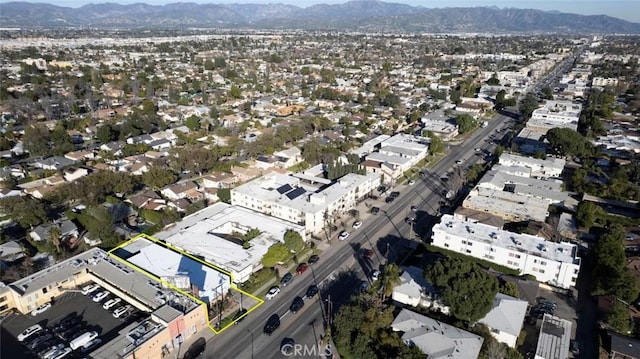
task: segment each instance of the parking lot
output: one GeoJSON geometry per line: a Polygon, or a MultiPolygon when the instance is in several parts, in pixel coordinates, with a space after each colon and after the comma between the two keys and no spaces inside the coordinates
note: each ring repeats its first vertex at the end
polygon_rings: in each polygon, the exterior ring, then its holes
{"type": "Polygon", "coordinates": [[[122,318],[114,318],[110,310],[103,309],[102,304],[110,298],[114,298],[113,294],[100,302],[93,302],[90,296],[86,296],[79,292],[69,292],[55,299],[51,308],[36,316],[17,314],[8,317],[1,323],[1,345],[0,358],[37,358],[36,354],[32,353],[28,348],[17,340],[17,336],[27,328],[35,324],[39,324],[44,328],[51,327],[62,319],[74,317],[75,321],[73,327],[79,333],[87,331],[96,331],[103,343],[117,336],[120,329],[138,317],[140,313],[132,313],[122,318]]]}
{"type": "MultiPolygon", "coordinates": [[[[576,337],[577,324],[577,318],[575,305],[576,301],[563,293],[559,293],[540,287],[538,294],[538,303],[549,302],[555,303],[555,309],[552,311],[554,316],[570,321],[572,324],[572,330],[571,337],[572,339],[576,337]]],[[[538,319],[532,318],[530,321],[528,316],[524,328],[526,330],[527,334],[523,347],[523,354],[529,351],[535,352],[542,319],[538,319]]]]}

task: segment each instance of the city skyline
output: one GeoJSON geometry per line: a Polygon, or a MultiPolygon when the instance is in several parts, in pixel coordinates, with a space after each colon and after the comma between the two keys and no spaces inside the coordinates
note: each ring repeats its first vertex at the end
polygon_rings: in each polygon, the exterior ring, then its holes
{"type": "MultiPolygon", "coordinates": [[[[421,0],[390,0],[385,2],[405,4],[413,6],[420,6],[426,8],[477,7],[488,7],[495,6],[501,8],[535,9],[546,11],[555,11],[585,15],[606,15],[633,22],[640,23],[640,1],[628,0],[605,1],[595,0],[574,1],[570,0],[543,1],[505,0],[437,0],[433,1],[421,0]]],[[[209,3],[216,4],[247,4],[251,3],[260,4],[279,3],[304,7],[320,4],[341,4],[347,2],[346,0],[222,0],[208,1],[196,0],[191,2],[201,4],[209,3]]],[[[175,0],[127,0],[105,1],[83,0],[66,0],[45,2],[37,0],[29,0],[25,2],[40,3],[46,3],[58,6],[71,7],[79,7],[92,3],[111,3],[126,4],[143,3],[151,5],[162,5],[179,2],[175,0]]],[[[0,0],[0,6],[8,1],[0,0]]]]}

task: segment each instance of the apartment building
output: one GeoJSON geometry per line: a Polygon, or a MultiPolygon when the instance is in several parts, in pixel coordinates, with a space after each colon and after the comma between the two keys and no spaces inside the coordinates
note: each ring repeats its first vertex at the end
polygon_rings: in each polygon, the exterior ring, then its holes
{"type": "Polygon", "coordinates": [[[488,213],[501,218],[507,221],[517,222],[518,221],[533,220],[543,222],[549,214],[548,209],[550,203],[548,200],[532,196],[529,197],[514,193],[496,189],[476,186],[465,199],[462,204],[463,208],[475,210],[475,211],[488,213]]]}
{"type": "Polygon", "coordinates": [[[284,236],[287,231],[294,231],[301,235],[301,239],[306,240],[306,232],[304,226],[299,225],[252,211],[246,208],[226,204],[220,202],[187,216],[169,228],[153,235],[157,239],[165,241],[180,249],[196,256],[201,256],[208,262],[231,273],[234,283],[241,283],[247,280],[252,273],[262,268],[261,259],[272,245],[284,242],[284,236]],[[248,245],[239,239],[237,235],[244,235],[253,229],[258,229],[261,233],[250,240],[248,245]]]}
{"type": "Polygon", "coordinates": [[[382,175],[385,183],[393,183],[408,170],[429,154],[429,138],[418,136],[408,135],[400,133],[380,142],[378,151],[371,153],[365,157],[365,166],[368,173],[382,175]]]}
{"type": "MultiPolygon", "coordinates": [[[[101,249],[94,248],[0,288],[0,316],[12,310],[26,314],[46,303],[50,303],[67,292],[77,292],[89,283],[96,283],[146,315],[122,329],[91,354],[92,358],[100,359],[115,358],[161,358],[178,348],[180,343],[208,325],[206,305],[170,289],[165,288],[162,283],[114,259],[101,249]]],[[[69,308],[70,313],[76,308],[69,308]]],[[[64,303],[54,304],[64,306],[64,303]]]]}
{"type": "Polygon", "coordinates": [[[354,208],[356,204],[380,185],[381,174],[377,173],[369,173],[365,175],[347,174],[336,181],[322,186],[317,186],[328,180],[321,178],[303,178],[275,173],[271,173],[231,190],[231,204],[243,207],[278,218],[304,226],[307,233],[312,234],[320,233],[329,223],[339,216],[354,208]]]}
{"type": "Polygon", "coordinates": [[[467,221],[446,214],[441,218],[441,222],[435,225],[432,232],[432,244],[435,246],[485,260],[517,270],[522,274],[529,274],[535,276],[538,281],[562,288],[569,288],[575,285],[580,268],[581,261],[577,254],[578,249],[576,245],[565,242],[554,242],[548,241],[543,238],[526,234],[518,234],[484,224],[467,221]]]}
{"type": "Polygon", "coordinates": [[[576,104],[569,101],[564,101],[548,100],[544,105],[544,106],[533,111],[531,118],[527,123],[527,127],[546,129],[547,131],[552,128],[567,128],[577,130],[578,122],[582,107],[580,104],[576,104]]]}
{"type": "Polygon", "coordinates": [[[566,162],[565,160],[560,158],[548,157],[545,159],[540,159],[509,153],[503,153],[499,159],[499,164],[506,166],[518,166],[525,167],[530,169],[530,177],[545,178],[560,178],[565,166],[566,162]]]}

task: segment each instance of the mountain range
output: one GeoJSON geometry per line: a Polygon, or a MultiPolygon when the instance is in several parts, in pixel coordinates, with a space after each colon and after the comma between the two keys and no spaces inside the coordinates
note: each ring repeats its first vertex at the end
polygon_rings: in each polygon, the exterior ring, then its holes
{"type": "Polygon", "coordinates": [[[557,33],[574,34],[617,33],[640,34],[640,24],[602,15],[582,15],[527,9],[484,7],[430,9],[422,7],[371,0],[358,0],[339,4],[319,4],[304,8],[292,5],[278,4],[213,4],[175,3],[155,6],[141,3],[126,5],[112,3],[90,4],[77,8],[64,7],[41,3],[9,2],[0,4],[0,27],[71,27],[161,29],[200,28],[226,28],[332,30],[391,32],[445,33],[478,32],[505,33],[557,33]]]}

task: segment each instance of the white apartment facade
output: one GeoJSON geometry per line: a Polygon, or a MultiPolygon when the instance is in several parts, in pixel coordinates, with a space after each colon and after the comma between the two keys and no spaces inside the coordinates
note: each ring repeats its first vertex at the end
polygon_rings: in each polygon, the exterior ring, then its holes
{"type": "Polygon", "coordinates": [[[488,225],[457,219],[450,215],[444,215],[439,223],[434,226],[432,233],[432,244],[438,247],[488,261],[516,270],[521,274],[529,274],[535,276],[538,281],[562,288],[569,288],[575,285],[580,268],[581,260],[577,255],[578,249],[576,245],[565,242],[554,242],[548,241],[543,238],[526,234],[519,234],[507,231],[488,225]]]}
{"type": "Polygon", "coordinates": [[[582,106],[578,104],[575,104],[570,101],[548,100],[544,106],[533,111],[531,118],[527,123],[527,127],[542,128],[550,129],[555,127],[564,128],[577,129],[579,117],[582,110],[582,106]]]}
{"type": "Polygon", "coordinates": [[[332,184],[323,189],[319,190],[306,184],[301,178],[275,173],[271,173],[260,178],[237,187],[231,190],[231,204],[243,207],[278,218],[304,226],[308,234],[318,234],[323,230],[331,219],[348,211],[380,185],[381,174],[369,173],[365,175],[347,174],[332,184]]]}
{"type": "Polygon", "coordinates": [[[530,177],[545,178],[560,178],[565,166],[566,162],[565,160],[560,158],[548,157],[545,159],[540,159],[508,153],[503,153],[499,159],[499,164],[506,166],[517,166],[531,168],[530,177]]]}

